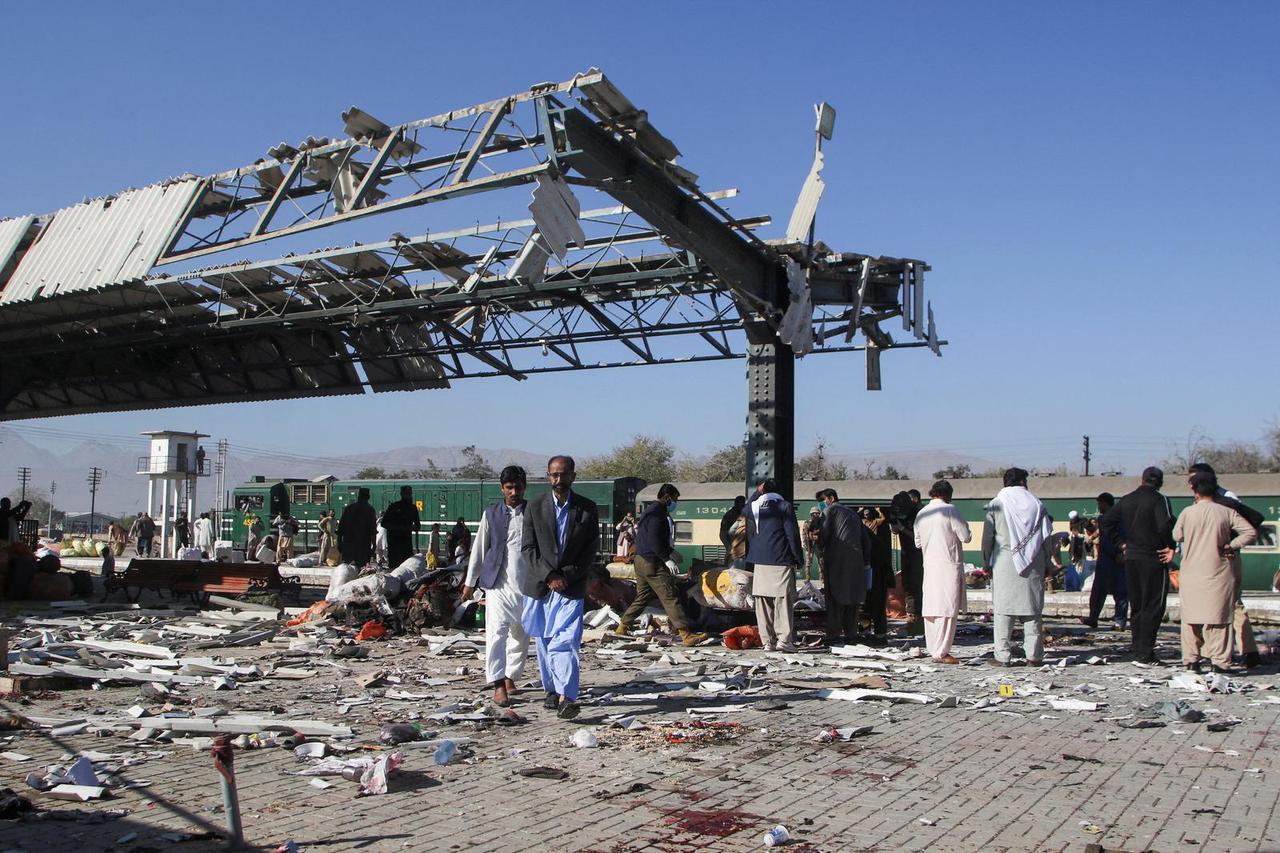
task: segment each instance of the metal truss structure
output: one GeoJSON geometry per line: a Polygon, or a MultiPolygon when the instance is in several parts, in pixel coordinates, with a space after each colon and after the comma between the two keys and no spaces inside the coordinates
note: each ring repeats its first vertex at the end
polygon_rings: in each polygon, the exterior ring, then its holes
{"type": "Polygon", "coordinates": [[[868,385],[878,385],[878,355],[887,348],[940,345],[922,294],[926,264],[918,260],[833,251],[812,237],[813,210],[821,193],[821,147],[784,241],[764,241],[755,234],[770,218],[731,216],[722,205],[736,191],[706,192],[676,160],[679,152],[603,75],[594,70],[562,84],[541,84],[517,95],[399,126],[386,125],[354,107],[343,115],[348,138],[276,146],[266,161],[204,178],[187,177],[52,214],[0,222],[0,344],[7,354],[0,380],[0,419],[214,403],[446,387],[457,379],[503,376],[519,380],[537,374],[594,368],[748,358],[750,466],[757,475],[790,475],[792,353],[868,350],[868,385]],[[250,262],[233,262],[185,272],[157,273],[157,269],[394,211],[436,207],[483,193],[486,210],[522,208],[520,218],[250,262]],[[913,339],[897,343],[884,326],[899,317],[913,339]],[[584,212],[579,195],[602,203],[584,212]]]}

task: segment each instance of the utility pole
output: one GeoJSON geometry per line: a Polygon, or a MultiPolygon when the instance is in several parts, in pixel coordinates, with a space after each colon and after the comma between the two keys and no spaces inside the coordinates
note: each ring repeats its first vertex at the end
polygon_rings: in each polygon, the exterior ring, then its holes
{"type": "Polygon", "coordinates": [[[229,447],[228,439],[222,438],[217,441],[217,455],[215,465],[216,480],[218,492],[217,509],[214,522],[215,532],[215,539],[222,538],[222,519],[227,507],[226,500],[225,479],[226,463],[229,447]]]}
{"type": "Polygon", "coordinates": [[[1083,450],[1084,476],[1090,476],[1089,468],[1091,459],[1090,444],[1090,439],[1089,435],[1083,435],[1083,450]]]}
{"type": "Polygon", "coordinates": [[[21,494],[20,501],[25,501],[25,491],[28,483],[31,477],[31,469],[28,467],[23,466],[23,467],[18,468],[20,484],[21,484],[21,494]]]}
{"type": "Polygon", "coordinates": [[[103,470],[96,466],[91,468],[87,481],[90,485],[91,497],[91,516],[89,526],[89,536],[92,537],[96,526],[95,522],[96,506],[96,493],[105,473],[103,470]]]}
{"type": "Polygon", "coordinates": [[[52,523],[54,504],[54,496],[56,492],[57,485],[56,481],[51,481],[48,520],[48,525],[47,529],[49,538],[53,539],[53,530],[52,523]]]}

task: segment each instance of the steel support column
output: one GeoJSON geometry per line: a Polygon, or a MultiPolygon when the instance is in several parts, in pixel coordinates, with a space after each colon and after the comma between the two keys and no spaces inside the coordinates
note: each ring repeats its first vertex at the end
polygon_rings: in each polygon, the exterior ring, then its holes
{"type": "Polygon", "coordinates": [[[790,501],[793,497],[795,424],[794,415],[795,359],[791,348],[776,339],[767,343],[747,343],[747,392],[748,401],[746,457],[747,495],[751,493],[760,479],[769,478],[776,482],[778,492],[790,501]]]}

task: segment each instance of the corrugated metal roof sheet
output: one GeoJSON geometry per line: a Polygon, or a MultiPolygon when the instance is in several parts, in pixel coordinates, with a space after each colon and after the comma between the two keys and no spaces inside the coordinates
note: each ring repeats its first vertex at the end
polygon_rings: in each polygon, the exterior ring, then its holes
{"type": "Polygon", "coordinates": [[[201,182],[197,180],[184,180],[131,190],[112,198],[97,199],[58,211],[46,222],[38,238],[22,258],[0,296],[0,303],[98,287],[142,277],[151,270],[174,226],[183,215],[201,182]]]}

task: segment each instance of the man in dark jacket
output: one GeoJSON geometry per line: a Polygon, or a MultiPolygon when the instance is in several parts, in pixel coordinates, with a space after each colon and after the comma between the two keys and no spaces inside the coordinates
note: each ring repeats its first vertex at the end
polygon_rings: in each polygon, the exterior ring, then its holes
{"type": "Polygon", "coordinates": [[[821,564],[826,604],[826,633],[829,644],[857,642],[859,610],[867,588],[869,566],[868,559],[871,549],[871,535],[854,510],[840,503],[837,492],[830,488],[817,493],[824,505],[818,530],[819,541],[824,558],[821,564]]]}
{"type": "Polygon", "coordinates": [[[666,565],[667,561],[680,562],[681,556],[674,547],[672,522],[670,514],[678,504],[679,492],[673,484],[667,483],[660,487],[656,501],[643,512],[638,522],[636,548],[633,565],[636,583],[636,597],[623,615],[614,633],[623,635],[630,631],[635,622],[657,596],[674,629],[685,646],[696,646],[707,639],[707,635],[690,631],[674,580],[666,565]]]}
{"type": "Polygon", "coordinates": [[[892,500],[890,516],[894,531],[898,534],[901,559],[900,571],[902,575],[905,603],[908,612],[907,631],[913,635],[924,635],[924,624],[921,614],[923,599],[923,553],[915,544],[914,521],[921,508],[921,496],[918,490],[912,489],[896,494],[892,500]]]}
{"type": "Polygon", "coordinates": [[[889,520],[883,509],[876,507],[864,507],[862,511],[863,522],[871,537],[871,548],[869,554],[869,561],[872,568],[872,583],[864,603],[863,617],[871,623],[872,635],[865,640],[869,645],[882,646],[887,642],[888,624],[886,609],[889,590],[894,586],[892,547],[892,533],[889,520]]]}
{"type": "Polygon", "coordinates": [[[560,719],[573,719],[579,712],[579,650],[583,629],[584,593],[589,574],[598,561],[600,531],[596,504],[570,490],[576,474],[573,457],[558,454],[549,460],[547,474],[552,490],[529,501],[524,513],[522,550],[529,567],[524,589],[527,596],[522,622],[529,637],[535,640],[543,688],[546,693],[544,708],[557,711],[560,719]]]}
{"type": "Polygon", "coordinates": [[[1175,522],[1168,499],[1159,491],[1163,484],[1163,470],[1150,466],[1142,473],[1142,485],[1121,498],[1114,509],[1102,517],[1101,524],[1103,532],[1111,535],[1123,552],[1130,607],[1132,652],[1137,662],[1152,663],[1158,662],[1155,650],[1158,631],[1165,613],[1168,588],[1168,572],[1166,561],[1172,554],[1175,543],[1171,535],[1175,522]]]}
{"type": "Polygon", "coordinates": [[[383,515],[381,526],[387,530],[387,554],[389,567],[396,568],[413,554],[415,536],[420,530],[421,524],[419,512],[413,497],[412,487],[407,485],[400,488],[400,500],[389,504],[383,515]]]}
{"type": "Polygon", "coordinates": [[[743,511],[748,537],[747,563],[753,574],[752,592],[761,640],[766,650],[795,651],[795,636],[793,624],[793,611],[797,599],[796,570],[803,558],[799,529],[793,505],[776,491],[776,484],[766,478],[758,483],[756,494],[743,511]]]}
{"type": "Polygon", "coordinates": [[[1111,493],[1105,492],[1097,495],[1096,502],[1099,515],[1097,522],[1098,530],[1095,546],[1095,565],[1089,603],[1089,615],[1081,619],[1081,623],[1096,629],[1107,596],[1111,595],[1115,604],[1113,628],[1120,632],[1126,628],[1129,605],[1122,555],[1113,535],[1103,527],[1102,518],[1115,507],[1115,498],[1111,493]]]}
{"type": "Polygon", "coordinates": [[[725,550],[725,564],[728,565],[731,561],[729,557],[733,540],[732,529],[741,517],[746,499],[743,495],[737,495],[732,505],[722,516],[719,529],[719,538],[725,550]]]}
{"type": "Polygon", "coordinates": [[[373,556],[375,538],[377,534],[377,519],[376,512],[370,503],[370,489],[360,487],[356,502],[345,507],[338,524],[337,539],[342,561],[357,568],[365,566],[373,556]]]}

